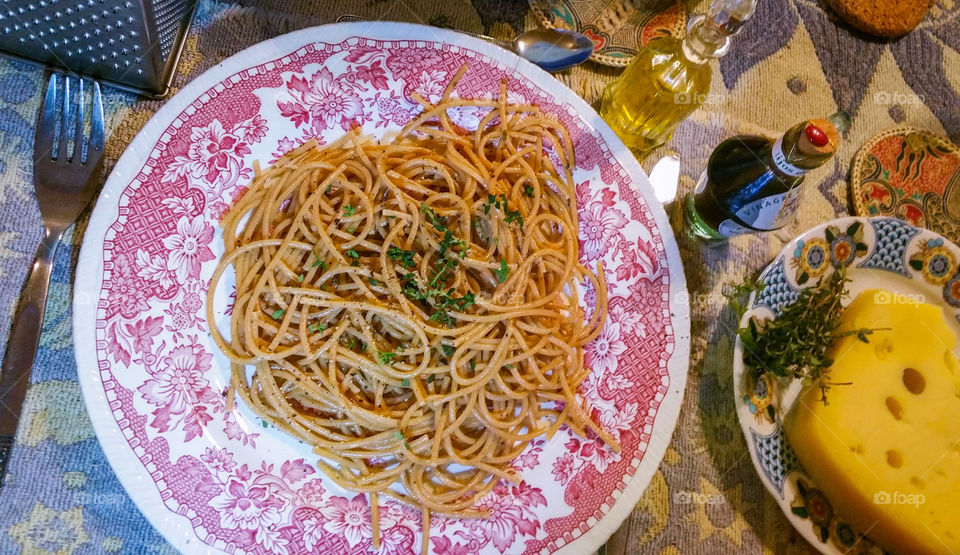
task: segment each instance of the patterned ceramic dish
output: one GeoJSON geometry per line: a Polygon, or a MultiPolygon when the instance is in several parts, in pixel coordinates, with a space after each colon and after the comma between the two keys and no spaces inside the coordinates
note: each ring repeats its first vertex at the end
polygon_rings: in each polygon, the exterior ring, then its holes
{"type": "Polygon", "coordinates": [[[956,242],[960,240],[960,148],[945,138],[923,131],[907,127],[900,127],[883,132],[865,143],[854,158],[851,174],[851,191],[856,213],[862,216],[891,216],[900,218],[914,225],[934,230],[956,242]]]}
{"type": "MultiPolygon", "coordinates": [[[[616,455],[593,437],[576,439],[564,430],[549,441],[537,441],[513,463],[524,480],[519,486],[498,486],[482,504],[495,510],[489,520],[433,519],[430,549],[436,553],[499,553],[588,552],[603,543],[632,509],[657,468],[669,442],[682,399],[688,362],[689,322],[683,267],[666,217],[636,160],[588,105],[542,70],[499,48],[450,31],[404,24],[361,22],[307,29],[264,42],[227,59],[188,85],[145,125],[118,163],[102,193],[87,228],[75,283],[74,330],[80,383],[96,433],[119,480],[150,522],[181,551],[248,553],[367,553],[372,540],[367,496],[344,491],[316,471],[310,449],[258,420],[245,405],[226,412],[224,400],[230,369],[207,334],[203,298],[221,246],[217,220],[251,177],[253,161],[272,161],[313,135],[329,141],[357,123],[374,136],[401,127],[420,110],[409,95],[415,90],[435,100],[461,64],[470,66],[455,92],[462,97],[492,97],[506,78],[512,100],[532,102],[563,120],[571,132],[575,148],[583,260],[591,265],[602,259],[608,269],[611,316],[600,337],[585,349],[593,370],[582,390],[597,419],[619,438],[624,450],[616,455]]],[[[419,513],[389,502],[380,511],[384,554],[420,550],[419,513]]],[[[454,115],[462,126],[477,125],[479,114],[464,111],[454,115]]]]}
{"type": "MultiPolygon", "coordinates": [[[[847,286],[851,299],[864,290],[879,288],[895,294],[920,295],[928,302],[942,305],[956,332],[960,335],[960,248],[936,233],[915,227],[898,219],[849,217],[831,221],[810,230],[788,244],[758,278],[765,285],[759,293],[752,296],[741,324],[751,317],[775,318],[782,308],[795,301],[801,288],[812,286],[821,277],[843,265],[851,281],[847,286]]],[[[754,464],[761,480],[796,530],[822,553],[839,554],[852,552],[883,552],[835,513],[825,495],[802,469],[782,429],[782,420],[802,388],[796,380],[753,379],[744,367],[742,345],[738,337],[734,353],[734,391],[738,417],[754,464]]]]}
{"type": "Polygon", "coordinates": [[[534,0],[529,4],[544,26],[577,31],[591,38],[595,49],[591,59],[601,64],[620,67],[626,66],[641,47],[654,38],[670,35],[682,36],[686,18],[684,3],[671,1],[643,2],[632,2],[628,0],[534,0]]]}

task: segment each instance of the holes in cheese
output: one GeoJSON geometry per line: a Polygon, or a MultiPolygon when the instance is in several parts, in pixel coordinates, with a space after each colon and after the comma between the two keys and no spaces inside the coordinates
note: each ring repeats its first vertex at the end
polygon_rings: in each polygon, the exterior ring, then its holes
{"type": "Polygon", "coordinates": [[[903,370],[903,375],[902,380],[907,389],[913,394],[917,395],[922,394],[926,387],[926,381],[923,375],[914,368],[908,367],[903,370]]]}
{"type": "Polygon", "coordinates": [[[897,420],[901,420],[903,416],[903,408],[900,402],[896,398],[892,396],[888,396],[886,399],[886,405],[888,410],[893,416],[897,420]]]}
{"type": "Polygon", "coordinates": [[[911,476],[909,481],[910,481],[911,486],[912,485],[918,489],[924,489],[925,485],[925,482],[920,478],[916,476],[911,476]]]}
{"type": "Polygon", "coordinates": [[[903,457],[899,450],[891,449],[886,451],[886,456],[887,464],[894,468],[899,468],[903,466],[903,457]]]}

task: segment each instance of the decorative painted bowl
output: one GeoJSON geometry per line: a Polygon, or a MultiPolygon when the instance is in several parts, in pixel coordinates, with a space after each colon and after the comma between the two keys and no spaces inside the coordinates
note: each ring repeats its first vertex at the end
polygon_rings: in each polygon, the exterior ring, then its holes
{"type": "MultiPolygon", "coordinates": [[[[955,332],[960,336],[960,248],[935,232],[915,227],[899,219],[848,217],[821,224],[791,241],[757,279],[764,287],[751,296],[740,325],[745,325],[749,318],[775,319],[782,309],[797,300],[800,289],[815,285],[819,279],[841,267],[846,268],[848,301],[864,290],[881,289],[942,305],[955,332]]],[[[783,429],[783,419],[803,388],[798,380],[776,379],[768,375],[756,381],[744,365],[742,341],[738,337],[735,345],[733,371],[736,410],[752,461],[762,482],[796,530],[820,552],[829,554],[864,553],[883,553],[881,549],[847,523],[830,507],[829,492],[822,491],[801,467],[783,429]]]]}
{"type": "Polygon", "coordinates": [[[851,174],[851,194],[857,214],[865,217],[890,216],[902,219],[913,225],[930,229],[956,242],[960,241],[960,148],[944,137],[908,127],[900,127],[883,132],[865,143],[854,158],[851,174]]]}
{"type": "Polygon", "coordinates": [[[595,49],[591,59],[601,64],[620,67],[626,66],[641,47],[654,38],[671,35],[679,37],[683,34],[687,12],[681,2],[661,1],[643,3],[626,0],[601,1],[595,0],[531,0],[531,8],[544,26],[578,31],[592,39],[595,49]]]}

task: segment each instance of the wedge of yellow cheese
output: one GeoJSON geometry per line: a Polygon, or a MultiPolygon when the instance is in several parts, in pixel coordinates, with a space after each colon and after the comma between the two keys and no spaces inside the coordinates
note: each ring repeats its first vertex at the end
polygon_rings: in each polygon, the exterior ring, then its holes
{"type": "Polygon", "coordinates": [[[827,394],[827,406],[822,403],[818,386],[804,391],[785,419],[786,434],[802,465],[833,506],[839,516],[892,553],[960,553],[960,363],[955,355],[957,340],[941,308],[884,291],[872,290],[859,294],[841,316],[841,329],[891,328],[868,336],[869,344],[850,336],[838,340],[831,349],[833,364],[828,377],[835,384],[827,394]]]}

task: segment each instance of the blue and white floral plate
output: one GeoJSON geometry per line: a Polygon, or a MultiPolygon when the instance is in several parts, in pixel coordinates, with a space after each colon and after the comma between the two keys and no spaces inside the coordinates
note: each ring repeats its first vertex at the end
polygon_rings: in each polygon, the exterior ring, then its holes
{"type": "MultiPolygon", "coordinates": [[[[960,247],[932,231],[915,227],[899,219],[847,217],[827,222],[808,231],[789,243],[758,278],[765,286],[751,297],[741,325],[750,318],[775,319],[782,309],[796,300],[800,289],[815,285],[820,278],[844,266],[849,279],[847,303],[866,289],[882,289],[942,306],[960,337],[960,247]]],[[[782,420],[803,388],[797,380],[753,379],[744,364],[742,343],[738,336],[734,353],[734,391],[737,414],[755,467],[761,480],[796,530],[822,553],[834,554],[883,552],[843,520],[843,516],[835,513],[828,499],[801,467],[783,431],[782,420]]]]}

